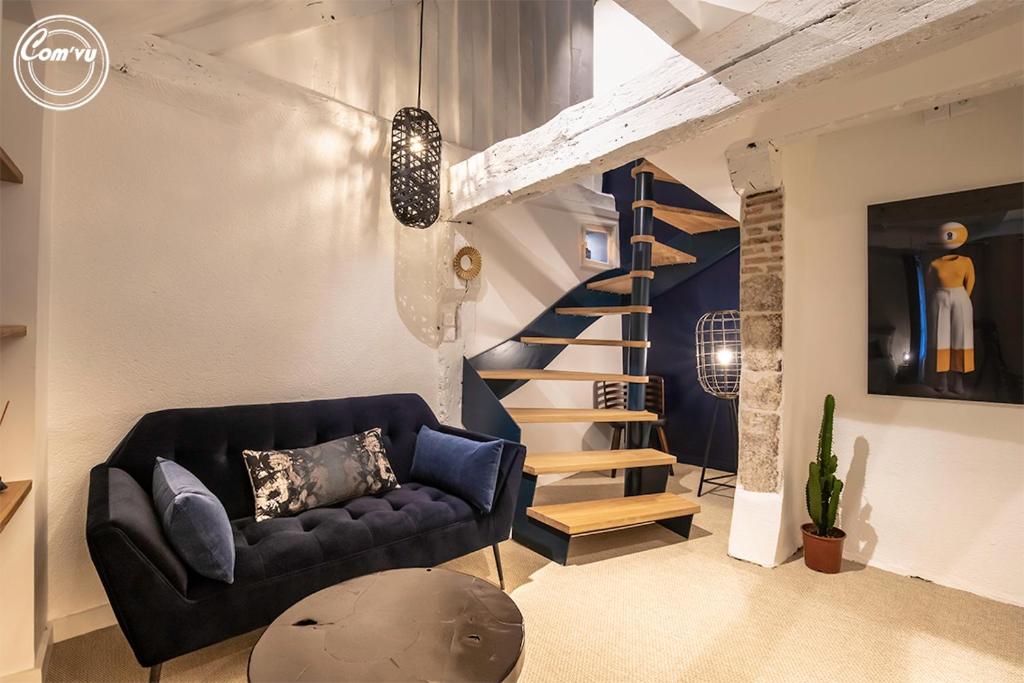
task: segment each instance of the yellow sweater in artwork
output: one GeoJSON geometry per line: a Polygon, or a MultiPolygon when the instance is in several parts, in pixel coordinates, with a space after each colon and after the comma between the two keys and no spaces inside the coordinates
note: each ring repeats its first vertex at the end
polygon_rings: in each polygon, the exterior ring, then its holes
{"type": "Polygon", "coordinates": [[[975,272],[972,260],[968,257],[957,255],[947,255],[931,261],[929,274],[934,278],[935,282],[939,287],[949,288],[963,287],[970,297],[975,284],[975,272]]]}
{"type": "Polygon", "coordinates": [[[970,297],[975,285],[975,272],[973,262],[969,257],[958,255],[946,255],[932,261],[928,273],[932,294],[930,310],[935,353],[935,372],[971,372],[975,370],[973,335],[973,307],[970,297]]]}

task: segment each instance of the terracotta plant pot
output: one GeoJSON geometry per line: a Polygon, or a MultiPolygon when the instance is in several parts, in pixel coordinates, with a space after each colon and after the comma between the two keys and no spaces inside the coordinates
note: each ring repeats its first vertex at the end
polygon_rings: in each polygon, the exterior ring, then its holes
{"type": "Polygon", "coordinates": [[[802,526],[804,546],[804,557],[806,566],[815,571],[831,574],[839,573],[841,566],[843,545],[846,535],[843,531],[837,528],[833,529],[834,536],[823,537],[816,534],[816,525],[808,523],[802,526]]]}

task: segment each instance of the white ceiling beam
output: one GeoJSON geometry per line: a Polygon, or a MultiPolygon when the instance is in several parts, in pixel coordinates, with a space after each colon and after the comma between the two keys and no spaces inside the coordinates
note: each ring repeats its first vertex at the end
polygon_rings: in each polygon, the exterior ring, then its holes
{"type": "Polygon", "coordinates": [[[851,77],[832,80],[785,98],[747,109],[743,115],[687,141],[646,157],[654,164],[686,183],[693,190],[731,216],[739,217],[739,199],[732,186],[724,152],[734,143],[768,139],[780,147],[795,141],[923,110],[935,105],[976,97],[1021,85],[1024,81],[1024,23],[1019,19],[974,38],[912,60],[901,60],[898,66],[851,77]]]}
{"type": "Polygon", "coordinates": [[[799,89],[897,58],[904,59],[954,44],[989,29],[1020,7],[1018,0],[795,0],[769,3],[711,36],[698,35],[687,44],[687,56],[672,57],[653,71],[621,86],[614,94],[575,104],[538,129],[498,143],[449,169],[450,212],[454,218],[464,217],[550,190],[587,175],[617,167],[633,159],[649,155],[731,120],[752,106],[790,94],[799,89]]]}

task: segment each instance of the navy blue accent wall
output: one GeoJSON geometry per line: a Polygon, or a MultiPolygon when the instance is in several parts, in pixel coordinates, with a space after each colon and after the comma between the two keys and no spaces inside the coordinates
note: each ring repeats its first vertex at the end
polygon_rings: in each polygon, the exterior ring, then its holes
{"type": "MultiPolygon", "coordinates": [[[[664,376],[666,385],[667,413],[666,430],[671,453],[681,462],[699,465],[702,461],[714,403],[719,400],[705,393],[697,380],[695,350],[695,327],[700,316],[709,311],[738,308],[739,254],[738,249],[697,275],[652,300],[655,313],[650,318],[650,339],[652,344],[648,358],[648,374],[664,376]]],[[[736,453],[735,435],[730,428],[726,404],[722,402],[718,415],[709,465],[715,469],[736,471],[736,453]]]]}
{"type": "MultiPolygon", "coordinates": [[[[634,164],[630,163],[603,175],[602,191],[615,197],[616,207],[619,213],[619,236],[622,267],[627,268],[631,260],[632,246],[629,241],[633,233],[632,203],[634,196],[634,180],[630,174],[634,164]]],[[[663,204],[712,212],[721,212],[716,206],[685,186],[671,183],[654,182],[654,199],[663,204]]],[[[672,246],[688,253],[693,253],[689,247],[692,240],[700,240],[701,236],[688,236],[671,226],[655,220],[654,227],[654,235],[659,242],[667,243],[672,242],[672,246]]]]}
{"type": "MultiPolygon", "coordinates": [[[[697,319],[707,311],[739,308],[739,253],[736,249],[726,257],[673,288],[654,297],[651,303],[655,312],[650,318],[649,336],[652,346],[648,356],[648,373],[663,376],[666,382],[667,414],[666,430],[671,451],[681,463],[701,464],[715,400],[701,389],[697,380],[694,340],[697,319]]],[[[620,251],[625,269],[631,254],[633,179],[630,174],[632,163],[603,174],[603,191],[614,196],[619,214],[620,251]]],[[[735,434],[731,434],[725,403],[720,406],[709,465],[717,469],[735,472],[737,457],[735,434]]],[[[708,211],[719,212],[718,208],[685,186],[656,181],[653,195],[659,203],[708,211]]],[[[691,241],[712,238],[713,232],[702,236],[687,236],[671,226],[655,221],[655,237],[662,242],[672,242],[673,246],[694,253],[702,250],[696,246],[688,248],[691,241]]]]}

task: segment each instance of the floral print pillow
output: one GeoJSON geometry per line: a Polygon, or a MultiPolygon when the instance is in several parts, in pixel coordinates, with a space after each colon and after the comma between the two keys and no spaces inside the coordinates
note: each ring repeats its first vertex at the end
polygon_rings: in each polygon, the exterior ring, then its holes
{"type": "Polygon", "coordinates": [[[357,497],[382,493],[400,487],[386,456],[380,427],[368,431],[305,448],[267,451],[244,450],[243,454],[253,488],[255,500],[255,518],[258,522],[277,517],[294,515],[305,510],[334,504],[357,497]]]}

